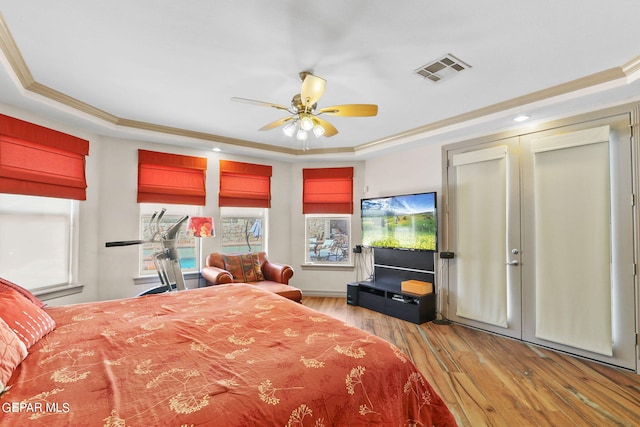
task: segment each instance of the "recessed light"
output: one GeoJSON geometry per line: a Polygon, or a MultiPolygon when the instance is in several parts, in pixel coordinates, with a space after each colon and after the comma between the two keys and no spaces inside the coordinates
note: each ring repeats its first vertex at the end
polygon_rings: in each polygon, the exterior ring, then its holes
{"type": "Polygon", "coordinates": [[[523,122],[531,118],[531,116],[529,115],[520,115],[516,117],[513,120],[517,122],[523,122]]]}
{"type": "Polygon", "coordinates": [[[212,150],[212,151],[217,152],[221,152],[222,150],[222,149],[218,147],[214,147],[212,150]]]}

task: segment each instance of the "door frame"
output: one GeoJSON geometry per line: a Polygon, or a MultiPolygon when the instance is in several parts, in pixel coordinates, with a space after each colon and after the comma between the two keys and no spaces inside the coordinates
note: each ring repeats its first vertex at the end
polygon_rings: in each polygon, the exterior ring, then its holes
{"type": "MultiPolygon", "coordinates": [[[[636,316],[635,333],[636,374],[640,374],[640,351],[639,347],[640,315],[640,268],[639,264],[640,248],[640,104],[634,103],[611,107],[557,120],[532,124],[498,133],[442,145],[441,150],[441,157],[442,183],[439,220],[440,224],[439,239],[440,252],[451,252],[452,244],[449,229],[449,203],[451,196],[448,191],[448,171],[447,167],[448,151],[506,139],[558,128],[604,119],[617,115],[625,114],[630,117],[631,129],[631,160],[633,195],[634,200],[633,209],[634,237],[633,252],[634,289],[636,297],[634,303],[636,316]]],[[[440,294],[438,304],[438,310],[444,319],[450,319],[450,264],[454,260],[441,258],[440,262],[438,282],[440,294]]],[[[576,353],[568,352],[573,355],[576,353]]]]}
{"type": "MultiPolygon", "coordinates": [[[[535,243],[527,225],[533,225],[533,183],[523,178],[523,249],[528,255],[528,261],[523,267],[523,341],[543,346],[628,369],[638,370],[635,343],[635,331],[629,331],[634,328],[636,307],[625,302],[633,298],[634,292],[626,286],[633,287],[635,281],[633,276],[634,250],[633,234],[632,187],[631,147],[629,123],[630,119],[628,114],[602,119],[534,133],[521,138],[523,155],[522,160],[522,172],[524,177],[533,178],[533,156],[529,151],[533,141],[540,138],[551,137],[606,126],[610,127],[609,142],[610,170],[609,174],[611,193],[611,221],[610,225],[611,241],[610,256],[612,293],[611,300],[613,305],[611,315],[614,350],[613,356],[607,356],[536,337],[535,318],[536,285],[535,268],[535,243]]],[[[590,310],[587,306],[582,310],[590,310]]]]}
{"type": "MultiPolygon", "coordinates": [[[[449,298],[449,319],[465,325],[518,339],[522,338],[521,276],[520,257],[519,252],[512,254],[510,250],[515,249],[520,250],[520,203],[519,196],[520,192],[519,153],[519,138],[515,137],[478,144],[472,146],[449,150],[447,154],[448,158],[448,174],[446,192],[449,196],[446,211],[447,221],[453,220],[454,208],[457,196],[454,187],[448,185],[455,178],[457,167],[454,163],[454,156],[465,155],[501,147],[506,147],[504,157],[507,161],[505,172],[505,201],[508,214],[506,215],[504,251],[500,259],[492,256],[493,268],[504,268],[504,274],[506,298],[506,326],[489,323],[463,316],[457,316],[457,300],[449,298]]],[[[449,295],[458,289],[453,283],[457,283],[457,270],[454,268],[460,261],[456,254],[449,264],[449,295]]],[[[460,249],[456,247],[457,231],[448,229],[448,250],[455,253],[460,249]]]]}

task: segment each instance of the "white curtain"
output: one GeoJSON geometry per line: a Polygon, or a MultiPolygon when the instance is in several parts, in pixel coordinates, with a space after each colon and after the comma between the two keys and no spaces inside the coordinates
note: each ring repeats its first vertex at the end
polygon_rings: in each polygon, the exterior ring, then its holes
{"type": "Polygon", "coordinates": [[[535,140],[531,143],[534,158],[535,254],[536,327],[535,333],[538,338],[610,356],[612,352],[610,245],[609,126],[605,126],[563,135],[535,140]]]}
{"type": "Polygon", "coordinates": [[[458,221],[456,250],[458,279],[456,315],[462,317],[502,327],[507,327],[507,286],[506,263],[507,244],[506,237],[507,211],[507,193],[508,159],[506,145],[454,155],[452,164],[456,169],[456,198],[458,221]]]}

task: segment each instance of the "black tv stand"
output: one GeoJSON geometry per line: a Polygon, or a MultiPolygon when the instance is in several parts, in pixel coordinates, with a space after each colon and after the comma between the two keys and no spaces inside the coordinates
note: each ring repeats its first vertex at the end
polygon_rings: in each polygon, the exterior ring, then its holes
{"type": "Polygon", "coordinates": [[[418,324],[421,324],[435,319],[435,293],[420,295],[400,292],[400,286],[381,284],[372,281],[370,282],[357,282],[349,283],[348,286],[357,288],[357,304],[353,304],[394,317],[418,324]]]}
{"type": "Polygon", "coordinates": [[[411,251],[375,248],[374,253],[374,274],[375,280],[348,283],[347,292],[347,304],[356,305],[408,321],[419,324],[434,320],[436,315],[435,275],[434,271],[435,253],[428,251],[411,251]],[[419,280],[434,283],[434,293],[420,295],[401,291],[401,283],[405,280],[419,280]]]}

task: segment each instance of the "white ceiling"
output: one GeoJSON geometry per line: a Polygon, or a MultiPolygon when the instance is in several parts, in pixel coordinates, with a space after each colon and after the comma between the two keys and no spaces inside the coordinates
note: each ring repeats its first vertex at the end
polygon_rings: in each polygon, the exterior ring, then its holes
{"type": "Polygon", "coordinates": [[[358,157],[417,141],[453,140],[511,129],[516,114],[530,114],[533,121],[544,121],[592,109],[640,100],[639,0],[538,0],[524,3],[511,0],[402,0],[249,1],[87,0],[0,0],[0,103],[28,111],[96,133],[171,143],[219,146],[231,152],[264,147],[259,155],[358,157]],[[278,129],[260,132],[258,128],[287,114],[279,110],[230,101],[234,96],[287,105],[300,88],[299,72],[306,70],[327,79],[327,88],[317,107],[349,103],[378,103],[378,117],[360,118],[324,116],[340,130],[337,136],[311,140],[312,151],[302,152],[296,138],[288,138],[278,129]],[[417,75],[414,70],[449,53],[472,66],[450,80],[435,84],[417,75]]]}

